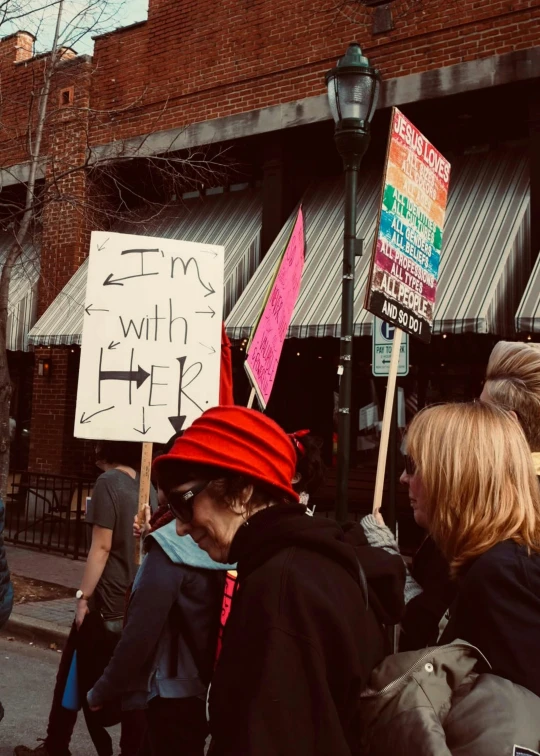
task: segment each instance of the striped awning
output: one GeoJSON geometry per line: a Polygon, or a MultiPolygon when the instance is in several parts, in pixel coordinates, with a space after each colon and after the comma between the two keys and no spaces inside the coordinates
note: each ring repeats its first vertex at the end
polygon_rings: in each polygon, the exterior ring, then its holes
{"type": "Polygon", "coordinates": [[[537,259],[515,317],[516,321],[516,331],[519,333],[540,333],[540,254],[537,259]]]}
{"type": "MultiPolygon", "coordinates": [[[[529,217],[529,179],[527,158],[524,150],[508,148],[488,153],[460,157],[453,161],[450,194],[443,241],[440,279],[435,313],[434,332],[461,333],[466,332],[507,334],[513,327],[513,314],[530,270],[529,217]]],[[[339,177],[313,184],[303,198],[306,232],[306,256],[301,289],[287,336],[301,338],[340,335],[342,256],[343,240],[343,178],[339,177]]],[[[362,308],[376,228],[381,188],[381,175],[361,173],[357,207],[357,236],[364,239],[364,257],[357,258],[354,305],[354,333],[358,336],[371,334],[372,315],[362,308]]],[[[227,320],[227,331],[231,339],[249,337],[294,221],[294,212],[280,233],[227,320]]]]}
{"type": "MultiPolygon", "coordinates": [[[[129,223],[124,222],[111,229],[113,231],[221,245],[225,246],[224,299],[224,311],[226,316],[233,307],[258,266],[260,259],[260,235],[262,207],[260,193],[254,189],[187,200],[180,204],[167,208],[155,218],[129,223]]],[[[88,263],[87,259],[80,267],[36,324],[29,335],[30,343],[36,345],[81,344],[88,263]]]]}
{"type": "MultiPolygon", "coordinates": [[[[23,244],[23,251],[13,268],[10,284],[8,299],[7,339],[7,349],[11,351],[29,351],[29,332],[36,321],[39,273],[39,241],[30,238],[23,244]]],[[[13,234],[3,231],[0,235],[0,271],[6,256],[14,241],[13,234]]]]}

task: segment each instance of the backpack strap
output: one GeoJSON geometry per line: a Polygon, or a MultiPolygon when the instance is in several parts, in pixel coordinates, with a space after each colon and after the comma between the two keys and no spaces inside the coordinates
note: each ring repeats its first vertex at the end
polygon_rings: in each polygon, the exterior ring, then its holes
{"type": "Polygon", "coordinates": [[[358,567],[359,579],[359,584],[363,595],[366,612],[369,608],[369,596],[367,580],[363,569],[360,561],[356,555],[358,567]]]}

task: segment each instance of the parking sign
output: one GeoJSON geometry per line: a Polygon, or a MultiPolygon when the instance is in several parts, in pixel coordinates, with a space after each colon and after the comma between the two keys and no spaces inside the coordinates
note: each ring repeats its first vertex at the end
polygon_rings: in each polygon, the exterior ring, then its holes
{"type": "MultiPolygon", "coordinates": [[[[375,377],[388,376],[391,357],[395,326],[374,316],[372,328],[372,372],[375,377]]],[[[403,333],[402,337],[397,375],[404,376],[408,375],[409,369],[409,337],[407,333],[403,333]]]]}

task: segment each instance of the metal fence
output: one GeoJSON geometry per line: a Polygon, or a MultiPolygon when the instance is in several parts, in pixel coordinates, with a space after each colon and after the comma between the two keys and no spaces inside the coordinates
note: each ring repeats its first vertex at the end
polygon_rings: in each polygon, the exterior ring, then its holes
{"type": "Polygon", "coordinates": [[[10,473],[5,505],[6,512],[5,541],[72,556],[76,559],[87,554],[91,538],[90,526],[85,523],[86,505],[95,481],[64,476],[17,471],[10,473]]]}

